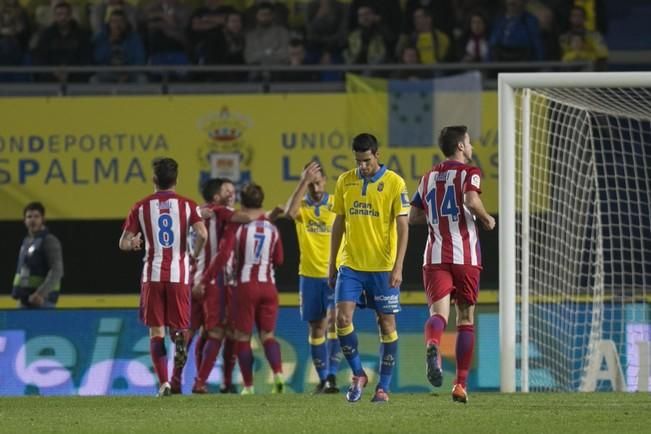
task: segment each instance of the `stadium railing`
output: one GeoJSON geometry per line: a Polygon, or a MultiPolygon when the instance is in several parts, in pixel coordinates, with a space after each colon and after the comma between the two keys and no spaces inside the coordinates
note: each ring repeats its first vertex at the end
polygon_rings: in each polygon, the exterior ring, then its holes
{"type": "Polygon", "coordinates": [[[344,74],[348,72],[390,78],[400,72],[431,73],[432,77],[473,70],[483,72],[485,89],[495,89],[497,72],[575,71],[593,71],[593,62],[495,62],[491,63],[450,63],[431,65],[412,65],[394,64],[372,65],[303,65],[299,66],[279,65],[163,65],[123,66],[58,66],[54,67],[32,66],[0,67],[0,96],[54,96],[77,95],[141,95],[164,94],[318,92],[340,92],[345,89],[344,74]],[[62,82],[39,80],[34,78],[53,73],[79,74],[89,77],[99,73],[141,73],[155,78],[145,83],[89,83],[88,79],[72,81],[66,79],[62,82]],[[336,81],[289,81],[282,76],[288,73],[332,73],[341,75],[336,81]],[[236,82],[219,80],[219,74],[239,73],[252,79],[245,78],[236,82]],[[192,80],[192,78],[203,77],[203,81],[192,80]],[[212,74],[214,79],[206,79],[207,74],[212,74]]]}

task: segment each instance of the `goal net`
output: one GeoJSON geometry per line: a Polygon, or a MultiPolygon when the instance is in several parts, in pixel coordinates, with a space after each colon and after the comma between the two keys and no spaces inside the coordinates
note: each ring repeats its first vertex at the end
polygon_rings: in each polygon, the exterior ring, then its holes
{"type": "MultiPolygon", "coordinates": [[[[534,76],[532,83],[511,86],[510,103],[500,105],[500,114],[513,123],[511,131],[500,131],[500,152],[512,152],[512,177],[500,177],[500,182],[512,182],[512,187],[501,186],[500,193],[512,196],[501,198],[499,233],[513,242],[509,244],[500,239],[500,290],[511,290],[513,296],[500,299],[514,307],[511,315],[515,328],[501,338],[515,339],[513,371],[501,369],[502,375],[514,375],[515,387],[521,390],[593,391],[598,390],[649,390],[649,361],[651,258],[651,73],[645,83],[626,84],[626,73],[619,79],[598,85],[599,74],[545,74],[546,79],[538,85],[534,76]],[[586,79],[597,76],[593,85],[586,79]]],[[[501,327],[508,326],[502,318],[501,327]]]]}

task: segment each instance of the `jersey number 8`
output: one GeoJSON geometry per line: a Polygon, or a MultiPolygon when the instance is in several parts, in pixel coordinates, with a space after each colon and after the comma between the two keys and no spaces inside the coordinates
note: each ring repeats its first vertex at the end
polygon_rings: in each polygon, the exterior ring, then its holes
{"type": "Polygon", "coordinates": [[[174,243],[174,233],[172,229],[173,225],[173,221],[172,217],[168,214],[161,214],[158,219],[158,225],[159,229],[158,234],[158,239],[160,244],[163,248],[167,248],[171,247],[174,243]]]}

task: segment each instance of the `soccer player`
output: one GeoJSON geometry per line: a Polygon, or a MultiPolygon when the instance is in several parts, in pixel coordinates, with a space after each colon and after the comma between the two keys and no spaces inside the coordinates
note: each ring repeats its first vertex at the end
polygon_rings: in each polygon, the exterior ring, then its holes
{"type": "MultiPolygon", "coordinates": [[[[202,361],[204,370],[209,370],[205,375],[206,379],[215,362],[210,363],[213,354],[219,351],[223,337],[223,319],[226,306],[225,285],[218,285],[214,280],[206,291],[206,297],[192,298],[190,328],[185,339],[188,349],[196,333],[203,327],[202,333],[200,333],[195,346],[195,357],[197,377],[202,379],[202,361]],[[205,352],[207,357],[203,358],[205,352]]],[[[203,249],[192,265],[191,272],[191,280],[193,285],[198,284],[212,258],[216,256],[219,242],[223,235],[224,229],[234,215],[233,205],[235,197],[235,188],[231,180],[223,178],[214,178],[205,182],[202,188],[202,193],[205,203],[201,208],[202,216],[208,232],[208,237],[203,249]]],[[[181,393],[181,383],[183,366],[175,366],[171,383],[172,393],[181,393]]],[[[197,393],[206,393],[205,380],[193,391],[197,393]]]]}
{"type": "MultiPolygon", "coordinates": [[[[237,357],[234,351],[236,342],[233,338],[233,332],[226,319],[225,324],[225,337],[223,343],[223,348],[222,383],[220,386],[220,393],[237,393],[237,388],[232,382],[232,376],[237,357]]],[[[225,296],[226,305],[224,308],[225,315],[228,316],[228,303],[231,298],[234,286],[236,285],[233,268],[233,259],[231,254],[224,270],[223,281],[226,297],[225,296]]],[[[227,183],[221,188],[226,190],[222,192],[223,201],[222,205],[233,208],[236,201],[236,192],[234,184],[226,179],[227,183]]],[[[243,223],[247,223],[251,220],[246,213],[236,212],[231,218],[231,222],[243,223]]],[[[205,264],[209,265],[210,261],[205,264]]]]}
{"type": "Polygon", "coordinates": [[[254,221],[238,226],[231,224],[220,245],[219,252],[204,274],[201,283],[194,288],[195,292],[203,290],[218,271],[224,266],[230,255],[234,254],[234,260],[237,285],[233,292],[229,310],[229,320],[233,329],[233,335],[236,342],[237,354],[244,385],[241,394],[246,395],[254,393],[253,382],[253,355],[250,343],[254,324],[257,327],[266,357],[274,374],[274,384],[273,393],[283,393],[284,387],[280,346],[274,335],[275,326],[278,313],[278,295],[275,283],[275,266],[282,265],[284,257],[281,239],[278,230],[268,219],[262,207],[264,196],[262,188],[255,184],[249,184],[242,189],[241,196],[242,211],[254,221]]]}
{"type": "Polygon", "coordinates": [[[440,356],[440,339],[448,321],[451,299],[455,300],[457,329],[456,354],[456,374],[452,394],[453,401],[467,403],[466,382],[472,359],[474,343],[474,309],[478,296],[481,265],[481,255],[475,217],[479,220],[485,229],[492,230],[495,226],[495,219],[487,213],[479,196],[481,192],[481,174],[479,168],[469,165],[472,157],[472,146],[466,126],[449,126],[442,130],[439,137],[439,145],[446,159],[434,167],[422,177],[411,203],[409,223],[426,223],[428,227],[428,237],[424,255],[423,280],[429,307],[430,316],[425,325],[427,379],[434,387],[442,386],[442,372],[440,356]]]}
{"type": "Polygon", "coordinates": [[[170,396],[172,391],[168,380],[167,361],[165,343],[165,326],[169,327],[175,347],[174,362],[176,367],[184,365],[187,358],[185,334],[190,324],[190,269],[187,251],[188,247],[190,227],[196,232],[192,255],[196,258],[200,253],[207,237],[207,232],[197,205],[191,200],[176,194],[175,187],[177,182],[178,166],[177,162],[169,157],[155,160],[153,164],[155,193],[144,198],[132,207],[123,225],[123,232],[119,241],[119,248],[124,251],[137,251],[142,249],[142,233],[145,239],[145,253],[141,284],[140,317],[150,332],[150,351],[154,369],[160,384],[158,396],[170,396]]]}
{"type": "Polygon", "coordinates": [[[344,173],[338,178],[335,190],[334,210],[336,217],[332,228],[329,269],[329,276],[331,287],[335,282],[336,327],[342,350],[353,372],[352,382],[346,394],[346,399],[350,402],[359,401],[368,378],[362,366],[358,348],[358,339],[353,326],[353,315],[357,303],[364,303],[369,307],[375,309],[380,333],[380,379],[371,402],[385,402],[389,400],[388,391],[396,359],[398,335],[396,330],[395,315],[400,311],[399,288],[402,281],[402,268],[408,240],[408,222],[409,200],[404,180],[399,175],[380,164],[377,139],[372,134],[361,134],[354,137],[352,146],[357,168],[344,173]],[[345,232],[341,263],[338,273],[336,267],[337,255],[345,232]]]}
{"type": "Polygon", "coordinates": [[[334,291],[328,284],[328,263],[323,253],[330,250],[330,237],[335,214],[332,210],[334,197],[325,192],[326,179],[322,169],[316,162],[311,162],[304,168],[298,185],[290,197],[285,207],[285,215],[295,221],[296,229],[300,252],[299,273],[300,308],[301,318],[309,324],[309,341],[313,363],[320,381],[313,393],[338,393],[340,389],[336,388],[336,375],[341,356],[339,341],[335,329],[334,291]]]}

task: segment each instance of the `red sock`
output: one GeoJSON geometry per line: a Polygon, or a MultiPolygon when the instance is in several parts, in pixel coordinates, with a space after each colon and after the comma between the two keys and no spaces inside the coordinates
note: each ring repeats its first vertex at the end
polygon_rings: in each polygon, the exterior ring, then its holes
{"type": "Polygon", "coordinates": [[[223,355],[223,385],[227,387],[232,384],[232,375],[237,355],[236,357],[235,351],[236,341],[226,337],[224,344],[223,355]]]}
{"type": "Polygon", "coordinates": [[[206,342],[206,339],[203,334],[199,334],[196,340],[195,349],[195,358],[196,372],[198,373],[200,369],[202,362],[204,346],[206,342]]]}
{"type": "Polygon", "coordinates": [[[238,341],[236,345],[237,353],[240,369],[243,379],[244,386],[249,387],[253,385],[253,355],[249,340],[246,342],[238,341]]]}
{"type": "Polygon", "coordinates": [[[436,314],[429,317],[425,324],[425,337],[426,345],[437,344],[435,345],[440,345],[441,338],[442,334],[445,329],[447,322],[444,317],[438,314],[436,314]]]}
{"type": "Polygon", "coordinates": [[[456,353],[457,371],[457,375],[455,380],[455,384],[461,384],[465,389],[467,380],[468,372],[471,366],[473,353],[475,336],[474,329],[474,325],[461,325],[457,327],[456,353]]]}
{"type": "Polygon", "coordinates": [[[204,340],[205,342],[203,349],[202,361],[197,375],[198,379],[205,383],[207,380],[209,375],[213,368],[221,346],[221,340],[209,336],[204,340]]]}
{"type": "Polygon", "coordinates": [[[150,351],[151,357],[153,364],[154,370],[158,378],[160,385],[168,381],[167,359],[166,354],[165,342],[163,337],[150,337],[150,351]]]}
{"type": "Polygon", "coordinates": [[[275,338],[267,338],[263,343],[265,355],[272,369],[275,374],[282,373],[282,366],[281,353],[280,346],[278,342],[275,338]]]}

